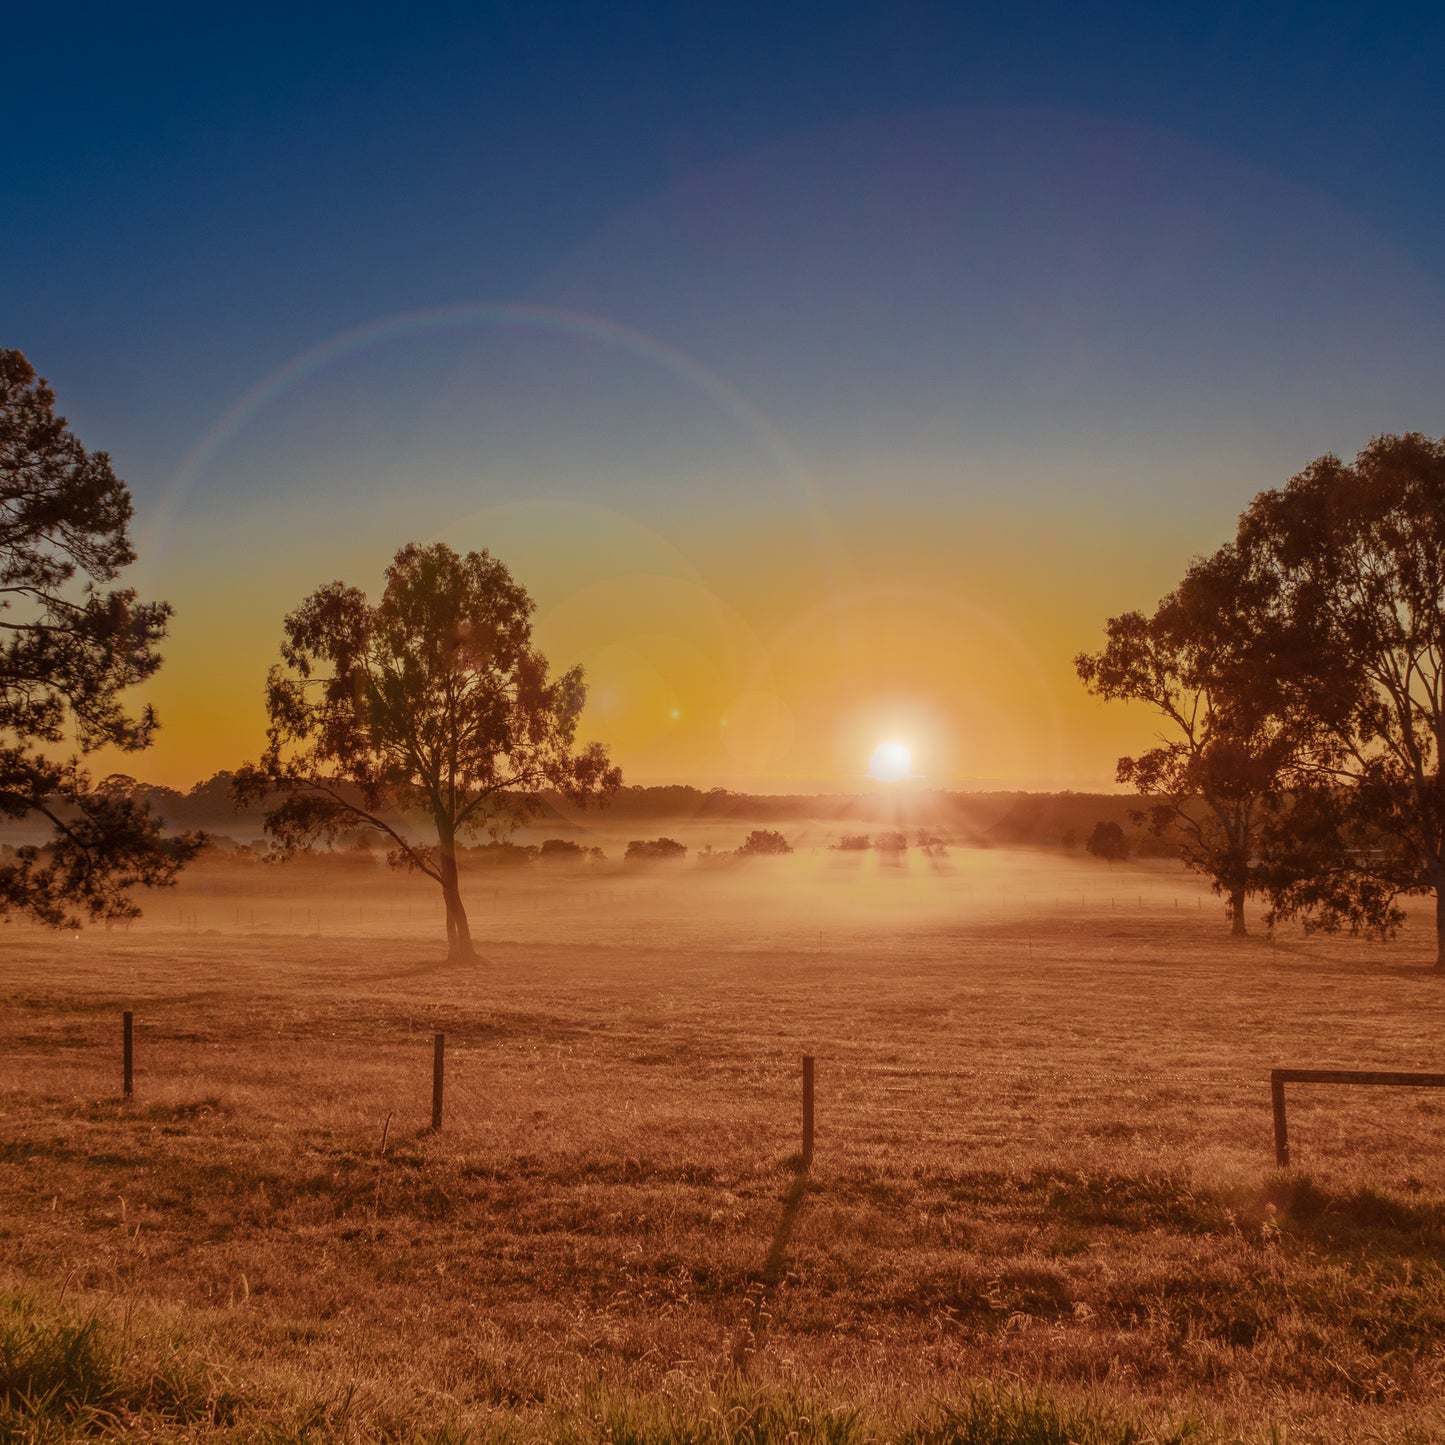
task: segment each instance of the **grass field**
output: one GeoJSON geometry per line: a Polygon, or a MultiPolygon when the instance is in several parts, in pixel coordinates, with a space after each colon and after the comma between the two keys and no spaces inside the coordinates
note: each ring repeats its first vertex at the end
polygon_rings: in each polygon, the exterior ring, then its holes
{"type": "Polygon", "coordinates": [[[58,936],[15,924],[5,932],[0,1003],[0,1439],[129,1438],[1025,1442],[1198,1440],[1418,1442],[1445,1439],[1445,1092],[1291,1087],[1292,1173],[1274,1170],[1268,1080],[1272,1065],[1440,1070],[1445,998],[1427,925],[1389,945],[1285,935],[1231,942],[1217,901],[1181,870],[984,850],[889,863],[820,849],[740,866],[491,869],[467,882],[483,965],[449,968],[433,889],[351,857],[277,868],[210,857],[130,929],[58,936]],[[799,1174],[800,1056],[817,1057],[817,1148],[810,1172],[799,1174]],[[446,1122],[430,1133],[432,1037],[447,1034],[446,1122]],[[136,1012],[136,1095],[121,1100],[121,1010],[136,1012]]]}

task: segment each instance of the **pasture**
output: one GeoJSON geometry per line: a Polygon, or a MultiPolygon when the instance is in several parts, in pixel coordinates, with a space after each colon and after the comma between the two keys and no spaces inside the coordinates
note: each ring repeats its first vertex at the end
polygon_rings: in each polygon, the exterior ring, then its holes
{"type": "Polygon", "coordinates": [[[1390,945],[1285,934],[1231,941],[1217,900],[1177,867],[978,849],[888,860],[804,845],[795,856],[747,863],[476,868],[465,880],[482,965],[448,967],[434,887],[356,855],[274,866],[209,855],[131,927],[60,935],[10,924],[0,982],[0,1284],[5,1292],[3,1437],[321,1440],[1342,1441],[1418,1442],[1445,1438],[1445,1093],[1290,1087],[1291,1172],[1274,1169],[1268,1077],[1271,1066],[1440,1070],[1445,991],[1424,921],[1390,945]],[[817,1154],[800,1175],[800,1058],[817,1058],[817,1154]],[[447,1036],[445,1124],[430,1132],[433,1033],[447,1036]],[[135,1011],[136,1093],[121,1099],[121,1011],[135,1011]]]}

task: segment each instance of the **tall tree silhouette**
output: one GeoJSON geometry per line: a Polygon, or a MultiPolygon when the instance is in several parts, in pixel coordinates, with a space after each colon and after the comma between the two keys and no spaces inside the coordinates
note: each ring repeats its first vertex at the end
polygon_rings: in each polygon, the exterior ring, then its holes
{"type": "Polygon", "coordinates": [[[483,831],[498,837],[536,812],[542,791],[552,789],[581,804],[614,793],[622,779],[599,742],[576,750],[575,736],[586,693],[580,666],[553,680],[530,635],[534,603],[502,563],[483,551],[460,555],[444,544],[410,545],[396,553],[378,604],[340,581],[321,587],[284,620],[283,663],[272,669],[267,687],[268,746],[261,760],[238,773],[235,786],[239,800],[280,795],[265,824],[284,854],[364,825],[388,837],[392,865],[418,870],[438,883],[444,895],[449,958],[467,961],[476,957],[458,882],[457,844],[483,831]],[[395,813],[429,817],[436,841],[418,842],[395,820],[395,813]]]}
{"type": "Polygon", "coordinates": [[[1232,547],[1226,546],[1209,558],[1196,560],[1178,588],[1161,601],[1151,616],[1132,611],[1106,622],[1107,645],[1097,654],[1079,654],[1074,665],[1086,688],[1104,698],[1149,703],[1166,725],[1157,745],[1136,756],[1119,759],[1116,778],[1136,789],[1145,805],[1132,815],[1156,833],[1176,840],[1183,861],[1209,878],[1215,891],[1224,896],[1233,934],[1245,935],[1245,897],[1265,890],[1267,875],[1260,853],[1274,823],[1288,808],[1290,787],[1316,725],[1307,711],[1289,705],[1273,684],[1266,638],[1272,593],[1232,547]]]}
{"type": "Polygon", "coordinates": [[[1389,931],[1401,916],[1395,899],[1403,893],[1435,893],[1438,968],[1445,969],[1445,696],[1445,443],[1409,433],[1377,437],[1349,464],[1330,454],[1319,458],[1281,489],[1260,494],[1241,518],[1236,545],[1247,586],[1269,603],[1261,667],[1279,696],[1316,719],[1319,729],[1299,781],[1297,806],[1276,847],[1278,874],[1271,887],[1275,912],[1317,925],[1389,931]]]}
{"type": "Polygon", "coordinates": [[[151,677],[162,661],[155,648],[165,634],[170,608],[163,602],[140,603],[132,589],[104,590],[135,557],[128,534],[133,509],[128,491],[104,452],[89,453],[54,410],[54,394],[20,351],[0,349],[0,816],[46,820],[51,836],[44,846],[25,846],[0,867],[0,913],[22,912],[53,926],[76,926],[83,918],[128,918],[140,913],[128,889],[169,883],[201,844],[198,836],[168,837],[131,780],[117,775],[96,783],[82,764],[82,755],[106,746],[137,752],[149,745],[157,722],[149,706],[129,714],[123,692],[151,677]]]}

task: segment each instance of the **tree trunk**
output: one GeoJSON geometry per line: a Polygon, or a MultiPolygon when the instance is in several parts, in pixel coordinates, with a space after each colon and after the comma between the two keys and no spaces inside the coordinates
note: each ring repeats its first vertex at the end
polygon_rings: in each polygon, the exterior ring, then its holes
{"type": "Polygon", "coordinates": [[[445,906],[449,961],[472,962],[477,958],[472,941],[466,912],[460,895],[454,837],[443,833],[440,842],[442,885],[445,906]]]}
{"type": "Polygon", "coordinates": [[[1437,883],[1436,888],[1436,896],[1437,958],[1434,967],[1437,972],[1445,972],[1445,888],[1437,883]]]}
{"type": "Polygon", "coordinates": [[[1231,921],[1231,932],[1233,937],[1243,937],[1247,936],[1244,912],[1245,898],[1245,890],[1243,886],[1236,886],[1230,889],[1228,909],[1231,921]]]}

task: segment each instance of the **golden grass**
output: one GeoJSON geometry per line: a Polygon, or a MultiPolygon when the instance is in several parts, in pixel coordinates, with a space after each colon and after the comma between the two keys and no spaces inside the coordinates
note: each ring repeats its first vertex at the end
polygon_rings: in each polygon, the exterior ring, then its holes
{"type": "Polygon", "coordinates": [[[894,866],[820,851],[735,867],[488,870],[468,882],[483,966],[448,967],[429,889],[352,859],[274,869],[211,858],[130,930],[60,937],[16,925],[7,933],[0,1013],[0,1250],[5,1282],[55,1315],[180,1335],[225,1411],[185,1419],[137,1410],[127,1429],[246,1438],[686,1438],[677,1420],[782,1419],[845,1419],[829,1439],[1044,1439],[1047,1434],[946,1434],[983,1381],[1039,1397],[1100,1439],[1166,1437],[1192,1419],[1202,1440],[1445,1439],[1445,1180],[1436,1092],[1291,1087],[1292,1176],[1274,1171],[1267,1075],[1271,1065],[1440,1069],[1445,982],[1431,975],[1428,929],[1388,946],[1301,938],[1228,940],[1218,903],[1178,870],[983,851],[894,866]],[[817,1152],[777,1286],[762,1301],[759,1336],[738,1349],[799,1160],[799,1056],[818,1057],[817,1152]],[[446,1125],[429,1134],[431,1033],[447,1033],[446,1125]],[[120,1010],[136,1010],[136,1095],[120,1101],[120,1010]]]}

